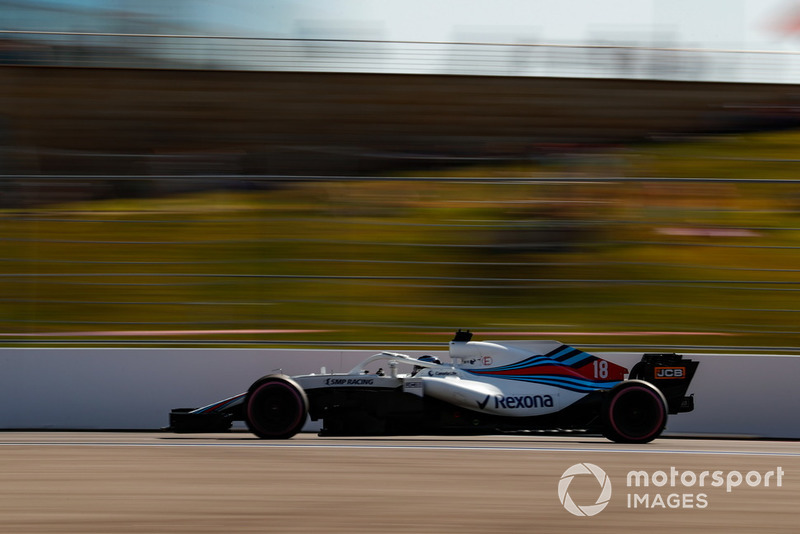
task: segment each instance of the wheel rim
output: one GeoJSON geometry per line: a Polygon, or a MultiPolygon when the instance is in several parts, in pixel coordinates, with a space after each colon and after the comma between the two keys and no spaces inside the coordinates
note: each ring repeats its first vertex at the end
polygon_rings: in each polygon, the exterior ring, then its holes
{"type": "Polygon", "coordinates": [[[276,436],[294,432],[297,426],[301,424],[305,413],[305,403],[297,390],[290,385],[282,382],[275,381],[262,384],[252,393],[250,401],[247,406],[248,418],[252,425],[259,430],[262,434],[276,436]]]}
{"type": "Polygon", "coordinates": [[[648,388],[641,386],[634,386],[624,390],[614,397],[609,408],[610,420],[613,430],[622,437],[626,439],[637,440],[650,438],[659,432],[665,421],[665,411],[663,403],[657,393],[648,388]]]}

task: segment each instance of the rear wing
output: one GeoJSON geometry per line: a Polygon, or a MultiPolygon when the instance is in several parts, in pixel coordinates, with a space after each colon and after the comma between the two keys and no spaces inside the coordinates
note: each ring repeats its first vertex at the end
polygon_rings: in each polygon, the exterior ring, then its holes
{"type": "Polygon", "coordinates": [[[692,396],[685,395],[697,369],[699,362],[688,359],[678,354],[670,353],[660,354],[644,354],[641,361],[632,368],[629,379],[640,379],[655,385],[664,395],[668,404],[668,413],[673,414],[692,411],[694,407],[694,400],[692,396]]]}

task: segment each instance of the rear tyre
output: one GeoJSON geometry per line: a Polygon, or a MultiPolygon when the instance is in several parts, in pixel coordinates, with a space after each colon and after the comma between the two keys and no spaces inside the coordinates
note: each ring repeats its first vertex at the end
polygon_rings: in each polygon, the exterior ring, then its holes
{"type": "Polygon", "coordinates": [[[666,424],[667,416],[667,404],[663,394],[652,384],[639,380],[628,380],[617,385],[608,392],[603,407],[603,435],[614,442],[623,443],[647,443],[660,436],[666,424]]]}
{"type": "Polygon", "coordinates": [[[286,439],[290,438],[300,431],[305,423],[308,412],[308,399],[301,386],[289,377],[284,375],[268,375],[253,383],[246,394],[244,405],[245,420],[249,430],[257,436],[264,439],[286,439]]]}

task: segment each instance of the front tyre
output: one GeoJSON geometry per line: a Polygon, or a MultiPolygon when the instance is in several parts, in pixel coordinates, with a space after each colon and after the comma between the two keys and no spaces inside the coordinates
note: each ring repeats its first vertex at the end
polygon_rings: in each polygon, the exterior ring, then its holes
{"type": "Polygon", "coordinates": [[[284,375],[268,375],[258,380],[250,386],[245,398],[244,405],[245,420],[249,430],[257,436],[264,439],[286,439],[290,438],[299,432],[305,423],[308,412],[308,399],[301,386],[289,377],[284,375]]]}
{"type": "Polygon", "coordinates": [[[623,443],[647,443],[658,437],[665,427],[667,418],[667,404],[664,396],[659,389],[647,382],[639,380],[629,380],[620,383],[608,392],[603,407],[603,435],[614,442],[623,443]]]}

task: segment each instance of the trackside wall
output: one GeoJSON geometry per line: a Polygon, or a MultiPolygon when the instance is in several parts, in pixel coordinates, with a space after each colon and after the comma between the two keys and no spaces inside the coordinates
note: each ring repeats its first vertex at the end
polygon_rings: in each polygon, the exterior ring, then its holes
{"type": "MultiPolygon", "coordinates": [[[[0,352],[0,429],[156,429],[166,425],[168,410],[178,407],[197,407],[244,391],[258,377],[279,370],[289,375],[319,372],[323,366],[330,372],[346,372],[375,351],[355,350],[171,349],[92,349],[2,348],[0,352]]],[[[689,391],[695,395],[695,412],[670,417],[666,434],[733,435],[800,439],[800,392],[796,386],[796,377],[800,375],[800,356],[773,355],[685,354],[701,362],[689,391]]],[[[601,353],[597,355],[629,368],[642,356],[638,353],[601,353]]],[[[447,360],[446,352],[404,351],[414,357],[428,352],[447,360]]]]}

